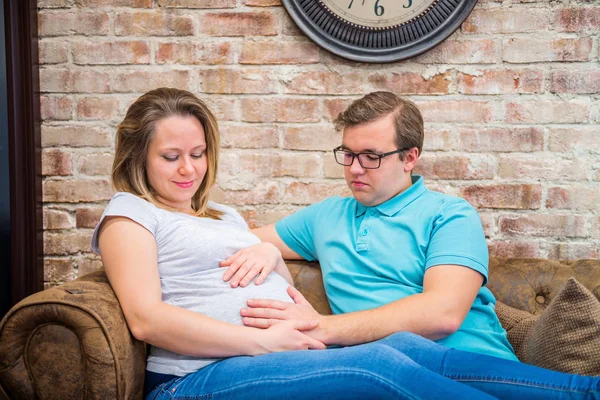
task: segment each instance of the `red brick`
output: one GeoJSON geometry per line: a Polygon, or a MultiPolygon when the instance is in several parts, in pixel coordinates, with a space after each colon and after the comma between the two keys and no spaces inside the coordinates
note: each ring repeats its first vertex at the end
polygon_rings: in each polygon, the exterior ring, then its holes
{"type": "Polygon", "coordinates": [[[152,71],[142,71],[136,70],[120,71],[115,74],[115,92],[120,92],[124,93],[131,92],[143,93],[158,87],[168,87],[185,88],[189,87],[190,76],[189,71],[183,70],[175,70],[171,69],[167,71],[154,70],[152,71]]]}
{"type": "Polygon", "coordinates": [[[495,34],[508,33],[518,33],[548,31],[550,26],[548,14],[545,8],[539,9],[530,8],[526,9],[519,8],[509,9],[490,9],[486,8],[473,10],[466,21],[462,25],[462,31],[466,33],[491,33],[495,34]]]}
{"type": "Polygon", "coordinates": [[[232,64],[234,61],[234,53],[230,42],[189,42],[173,42],[159,43],[158,51],[156,55],[156,60],[158,64],[178,64],[191,65],[232,64]]]}
{"type": "Polygon", "coordinates": [[[540,180],[577,180],[581,179],[581,172],[586,166],[579,160],[571,160],[547,156],[544,158],[537,158],[534,156],[518,156],[520,155],[510,156],[500,156],[499,168],[498,173],[501,178],[518,179],[523,179],[530,178],[540,180]]]}
{"type": "MultiPolygon", "coordinates": [[[[432,151],[439,150],[446,151],[451,150],[456,148],[455,140],[450,130],[444,129],[433,129],[425,128],[425,134],[426,140],[424,141],[423,150],[426,151],[432,151]]],[[[466,149],[460,149],[464,151],[466,149]]]]}
{"type": "Polygon", "coordinates": [[[243,42],[242,52],[239,61],[240,64],[256,64],[260,65],[271,64],[310,64],[319,62],[319,51],[318,47],[315,43],[307,41],[299,41],[263,40],[261,41],[247,40],[243,42]]]}
{"type": "Polygon", "coordinates": [[[592,220],[592,238],[596,239],[600,239],[600,217],[597,217],[592,220]]]}
{"type": "Polygon", "coordinates": [[[326,178],[336,178],[340,179],[344,178],[344,167],[336,162],[334,158],[333,152],[332,151],[324,153],[323,158],[323,176],[326,178]]]}
{"type": "Polygon", "coordinates": [[[276,206],[268,205],[267,208],[262,209],[263,207],[258,206],[259,212],[254,208],[242,210],[240,212],[243,217],[247,222],[251,229],[275,223],[284,217],[289,215],[293,213],[297,208],[292,209],[276,210],[273,208],[276,206]]]}
{"type": "Polygon", "coordinates": [[[142,41],[119,41],[99,42],[87,41],[78,41],[73,43],[73,63],[81,65],[98,65],[141,64],[150,64],[150,46],[148,42],[142,41]]]}
{"type": "Polygon", "coordinates": [[[324,116],[327,121],[332,121],[338,117],[341,112],[345,111],[350,104],[351,104],[354,99],[341,99],[335,98],[337,99],[332,99],[324,100],[325,115],[324,116]]]}
{"type": "Polygon", "coordinates": [[[76,224],[77,228],[95,228],[99,221],[104,209],[103,207],[85,207],[83,208],[78,208],[76,211],[76,224]]]}
{"type": "Polygon", "coordinates": [[[208,103],[211,110],[214,114],[217,119],[220,123],[227,121],[238,121],[240,120],[238,109],[237,100],[232,98],[217,98],[211,97],[208,99],[203,99],[208,103]]]}
{"type": "Polygon", "coordinates": [[[42,147],[66,146],[75,147],[109,147],[113,143],[111,132],[105,128],[93,126],[79,125],[43,125],[41,131],[42,147]]]}
{"type": "Polygon", "coordinates": [[[73,118],[74,102],[72,96],[41,96],[40,99],[41,119],[46,120],[69,120],[73,118]]]}
{"type": "Polygon", "coordinates": [[[521,184],[497,184],[493,185],[478,185],[463,187],[460,195],[475,207],[480,208],[507,209],[539,209],[541,204],[542,189],[541,185],[521,184]]]}
{"type": "Polygon", "coordinates": [[[271,177],[274,166],[275,157],[268,153],[244,153],[239,155],[239,171],[238,175],[244,174],[244,178],[267,177],[271,177]]]}
{"type": "Polygon", "coordinates": [[[103,6],[112,7],[123,7],[146,8],[152,8],[154,0],[76,0],[76,4],[81,7],[99,7],[103,6]]]}
{"type": "Polygon", "coordinates": [[[80,174],[91,176],[96,175],[110,175],[112,168],[113,158],[114,158],[112,154],[86,154],[88,153],[82,155],[83,160],[79,169],[80,174]]]}
{"type": "Polygon", "coordinates": [[[42,92],[70,92],[99,93],[107,93],[111,91],[110,80],[110,75],[106,73],[88,70],[77,71],[61,68],[44,68],[40,70],[40,88],[42,92]]]}
{"type": "Polygon", "coordinates": [[[67,258],[45,257],[44,262],[44,281],[48,282],[52,282],[61,283],[66,281],[70,281],[76,278],[75,263],[71,258],[67,258]]]}
{"type": "Polygon", "coordinates": [[[112,189],[108,179],[96,179],[92,180],[46,180],[43,184],[43,202],[62,202],[69,203],[90,202],[106,200],[110,199],[112,195],[112,189]]]}
{"type": "Polygon", "coordinates": [[[417,102],[417,105],[421,111],[424,119],[429,123],[436,122],[459,123],[467,123],[471,122],[478,123],[491,121],[493,117],[493,112],[492,105],[487,102],[462,100],[431,100],[426,102],[417,102]]]}
{"type": "Polygon", "coordinates": [[[215,186],[211,192],[211,199],[217,202],[237,205],[258,204],[280,204],[282,197],[278,185],[274,182],[263,181],[255,185],[249,190],[223,190],[219,187],[215,186]]]}
{"type": "Polygon", "coordinates": [[[222,68],[200,71],[200,91],[206,93],[229,94],[268,94],[277,92],[278,82],[276,77],[268,71],[256,69],[251,69],[237,70],[222,68]]]}
{"type": "Polygon", "coordinates": [[[452,81],[451,73],[447,72],[434,75],[430,77],[424,77],[421,73],[407,72],[403,72],[397,73],[388,71],[386,72],[377,72],[369,75],[368,79],[374,90],[382,90],[391,91],[397,94],[448,94],[450,85],[452,81]]]}
{"type": "Polygon", "coordinates": [[[573,126],[569,127],[548,127],[549,135],[549,150],[555,152],[568,152],[572,151],[581,152],[589,152],[600,153],[600,131],[598,126],[573,126]]]}
{"type": "Polygon", "coordinates": [[[47,11],[43,10],[38,13],[38,32],[41,37],[48,36],[81,35],[108,35],[110,28],[110,21],[108,13],[102,12],[92,12],[80,11],[76,12],[54,11],[47,11]]]}
{"type": "Polygon", "coordinates": [[[278,129],[272,126],[267,126],[260,124],[262,125],[244,125],[240,126],[236,125],[220,125],[221,137],[221,147],[247,148],[273,148],[278,147],[279,141],[278,129]]]}
{"type": "Polygon", "coordinates": [[[40,64],[53,64],[68,63],[69,44],[63,41],[39,40],[39,58],[40,64]]]}
{"type": "Polygon", "coordinates": [[[416,168],[412,172],[423,175],[427,179],[450,179],[469,180],[492,179],[494,175],[495,163],[492,158],[484,156],[461,156],[431,155],[426,153],[420,158],[416,168]]]}
{"type": "Polygon", "coordinates": [[[313,183],[293,182],[286,186],[282,201],[285,202],[295,204],[313,204],[332,196],[341,196],[345,197],[352,194],[345,183],[337,183],[333,182],[321,183],[313,183]]]}
{"type": "Polygon", "coordinates": [[[461,151],[472,152],[530,152],[543,150],[544,132],[542,128],[536,127],[517,127],[513,128],[480,128],[482,129],[467,128],[459,129],[458,134],[458,147],[461,151]]]}
{"type": "Polygon", "coordinates": [[[575,243],[567,242],[565,243],[548,243],[548,259],[565,260],[595,259],[600,259],[600,245],[596,243],[575,243]]]}
{"type": "Polygon", "coordinates": [[[285,87],[285,93],[298,94],[316,94],[321,95],[325,93],[329,95],[344,94],[364,94],[363,84],[364,80],[364,74],[358,71],[346,73],[342,73],[333,71],[315,71],[313,72],[303,72],[292,76],[284,81],[285,87]]]}
{"type": "Polygon", "coordinates": [[[314,125],[315,126],[299,127],[289,127],[284,129],[284,149],[303,150],[313,150],[330,151],[341,144],[342,135],[330,126],[314,125]]]}
{"type": "Polygon", "coordinates": [[[600,93],[600,71],[596,69],[592,70],[586,71],[575,71],[571,70],[553,71],[550,91],[554,93],[594,94],[600,93]]]}
{"type": "Polygon", "coordinates": [[[509,123],[539,123],[543,124],[558,123],[578,123],[590,121],[590,106],[587,101],[577,100],[539,100],[532,100],[516,102],[512,101],[506,105],[506,114],[505,121],[509,123]]]}
{"type": "Polygon", "coordinates": [[[547,62],[562,61],[587,61],[591,60],[591,56],[593,39],[587,38],[566,38],[549,40],[545,39],[519,38],[515,38],[503,40],[503,61],[513,63],[547,62]]]}
{"type": "Polygon", "coordinates": [[[492,240],[488,245],[489,251],[491,257],[508,258],[516,257],[531,258],[540,258],[540,252],[539,243],[535,242],[507,241],[492,240]]]}
{"type": "Polygon", "coordinates": [[[104,97],[100,98],[96,97],[85,97],[79,99],[77,106],[77,115],[79,120],[110,120],[119,114],[119,102],[118,98],[112,97],[104,97]]]}
{"type": "Polygon", "coordinates": [[[75,227],[71,219],[70,214],[68,211],[45,208],[43,210],[43,229],[48,230],[69,229],[75,227]]]}
{"type": "Polygon", "coordinates": [[[555,24],[558,28],[559,31],[575,32],[586,31],[592,31],[592,33],[597,32],[600,28],[600,7],[595,6],[593,7],[588,7],[566,8],[558,10],[555,24]]]}
{"type": "Polygon", "coordinates": [[[242,98],[241,103],[242,121],[249,122],[318,122],[320,119],[320,103],[318,99],[294,98],[242,98]]]}
{"type": "Polygon", "coordinates": [[[88,252],[91,250],[90,241],[91,243],[92,231],[77,231],[56,233],[50,232],[44,232],[44,255],[62,255],[75,254],[81,252],[88,252]]]}
{"type": "Polygon", "coordinates": [[[282,4],[280,0],[244,0],[242,1],[245,6],[254,7],[266,7],[277,6],[281,6],[282,4]]]}
{"type": "Polygon", "coordinates": [[[296,178],[311,177],[317,177],[320,171],[321,157],[315,154],[284,153],[273,157],[273,166],[272,175],[275,177],[281,177],[288,176],[296,178]]]}
{"type": "Polygon", "coordinates": [[[514,236],[555,237],[583,237],[587,236],[585,220],[585,217],[577,215],[564,215],[532,214],[530,215],[524,215],[504,216],[500,217],[499,222],[500,231],[505,235],[514,236]]]}
{"type": "Polygon", "coordinates": [[[72,158],[70,154],[61,150],[55,149],[45,150],[42,153],[42,175],[46,176],[51,175],[72,175],[73,171],[72,166],[72,158]]]}
{"type": "Polygon", "coordinates": [[[77,258],[78,273],[78,277],[84,276],[102,267],[103,265],[101,261],[98,256],[94,254],[91,254],[86,256],[80,257],[77,258]]]}
{"type": "Polygon", "coordinates": [[[495,231],[495,219],[494,215],[478,210],[478,212],[484,232],[485,237],[488,238],[494,235],[495,231]]]}
{"type": "Polygon", "coordinates": [[[153,10],[150,11],[122,12],[116,15],[115,22],[115,35],[120,36],[190,36],[194,34],[193,18],[186,15],[181,15],[171,12],[164,12],[153,10]]]}
{"type": "Polygon", "coordinates": [[[450,39],[443,42],[427,52],[417,57],[413,60],[420,63],[430,64],[491,64],[497,62],[497,47],[495,41],[491,39],[479,40],[454,40],[450,39]]]}
{"type": "Polygon", "coordinates": [[[458,73],[458,89],[460,93],[469,94],[507,94],[538,93],[542,92],[542,87],[544,78],[542,72],[538,70],[526,69],[528,70],[485,70],[481,71],[477,74],[472,74],[458,73]]]}
{"type": "Polygon", "coordinates": [[[581,185],[573,185],[567,188],[561,187],[552,187],[548,189],[546,208],[564,209],[580,211],[589,211],[593,212],[597,210],[600,203],[600,190],[594,185],[587,186],[581,185]]]}
{"type": "Polygon", "coordinates": [[[304,34],[290,17],[286,15],[286,18],[284,19],[283,34],[286,36],[290,36],[294,37],[305,36],[304,34]]]}
{"type": "Polygon", "coordinates": [[[237,4],[237,0],[158,0],[158,6],[166,8],[198,8],[202,9],[219,8],[235,8],[237,4]]]}
{"type": "Polygon", "coordinates": [[[70,6],[71,6],[71,4],[72,0],[38,0],[37,3],[37,7],[40,8],[66,8],[70,6]]]}
{"type": "Polygon", "coordinates": [[[277,35],[277,14],[266,12],[260,12],[235,12],[223,13],[225,12],[203,14],[199,18],[200,34],[212,36],[272,36],[277,35]]]}

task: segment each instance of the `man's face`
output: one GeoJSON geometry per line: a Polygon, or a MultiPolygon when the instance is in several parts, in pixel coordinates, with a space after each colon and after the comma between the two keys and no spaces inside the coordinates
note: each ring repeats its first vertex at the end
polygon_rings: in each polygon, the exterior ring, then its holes
{"type": "MultiPolygon", "coordinates": [[[[356,200],[366,206],[375,206],[385,202],[411,185],[410,171],[414,166],[416,158],[411,155],[405,156],[404,162],[396,153],[381,159],[380,167],[376,169],[366,169],[361,166],[356,156],[351,166],[344,166],[344,173],[346,181],[356,200]]],[[[343,134],[342,147],[354,153],[369,152],[380,154],[396,150],[393,114],[389,114],[377,120],[351,127],[345,128],[343,134]]],[[[417,152],[414,148],[410,153],[417,152]]]]}

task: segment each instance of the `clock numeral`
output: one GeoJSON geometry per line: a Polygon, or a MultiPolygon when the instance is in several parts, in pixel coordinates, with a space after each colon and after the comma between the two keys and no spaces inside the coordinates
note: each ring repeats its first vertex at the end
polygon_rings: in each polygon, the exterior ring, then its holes
{"type": "MultiPolygon", "coordinates": [[[[383,15],[385,10],[383,6],[379,5],[379,1],[381,0],[376,0],[374,7],[374,11],[376,16],[381,16],[383,15]]],[[[411,1],[413,0],[408,0],[411,1]]]]}
{"type": "Polygon", "coordinates": [[[352,5],[354,0],[351,0],[349,5],[348,8],[349,9],[350,9],[352,5]]]}
{"type": "Polygon", "coordinates": [[[403,5],[403,8],[410,8],[412,5],[412,0],[408,0],[408,5],[403,5]]]}

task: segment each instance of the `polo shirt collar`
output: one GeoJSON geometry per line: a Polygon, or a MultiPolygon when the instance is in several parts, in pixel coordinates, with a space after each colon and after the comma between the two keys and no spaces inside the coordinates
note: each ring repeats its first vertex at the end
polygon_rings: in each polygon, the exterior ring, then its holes
{"type": "Polygon", "coordinates": [[[357,201],[356,213],[356,217],[360,217],[370,208],[374,208],[382,214],[386,216],[391,216],[397,213],[426,191],[427,189],[424,183],[423,177],[419,175],[414,175],[411,177],[412,181],[412,185],[407,189],[385,202],[376,206],[371,207],[365,206],[357,201]]]}

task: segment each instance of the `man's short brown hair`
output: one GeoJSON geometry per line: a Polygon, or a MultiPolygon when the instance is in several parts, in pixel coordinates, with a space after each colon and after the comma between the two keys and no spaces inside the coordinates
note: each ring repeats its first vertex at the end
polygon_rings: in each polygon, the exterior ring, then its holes
{"type": "MultiPolygon", "coordinates": [[[[370,93],[355,101],[333,121],[336,130],[342,131],[347,127],[351,127],[377,120],[393,113],[396,136],[395,137],[395,143],[398,149],[406,149],[417,147],[420,156],[423,147],[424,133],[423,119],[420,111],[416,105],[411,101],[397,96],[390,92],[380,91],[370,93]]],[[[400,154],[401,159],[404,156],[400,154]]]]}

